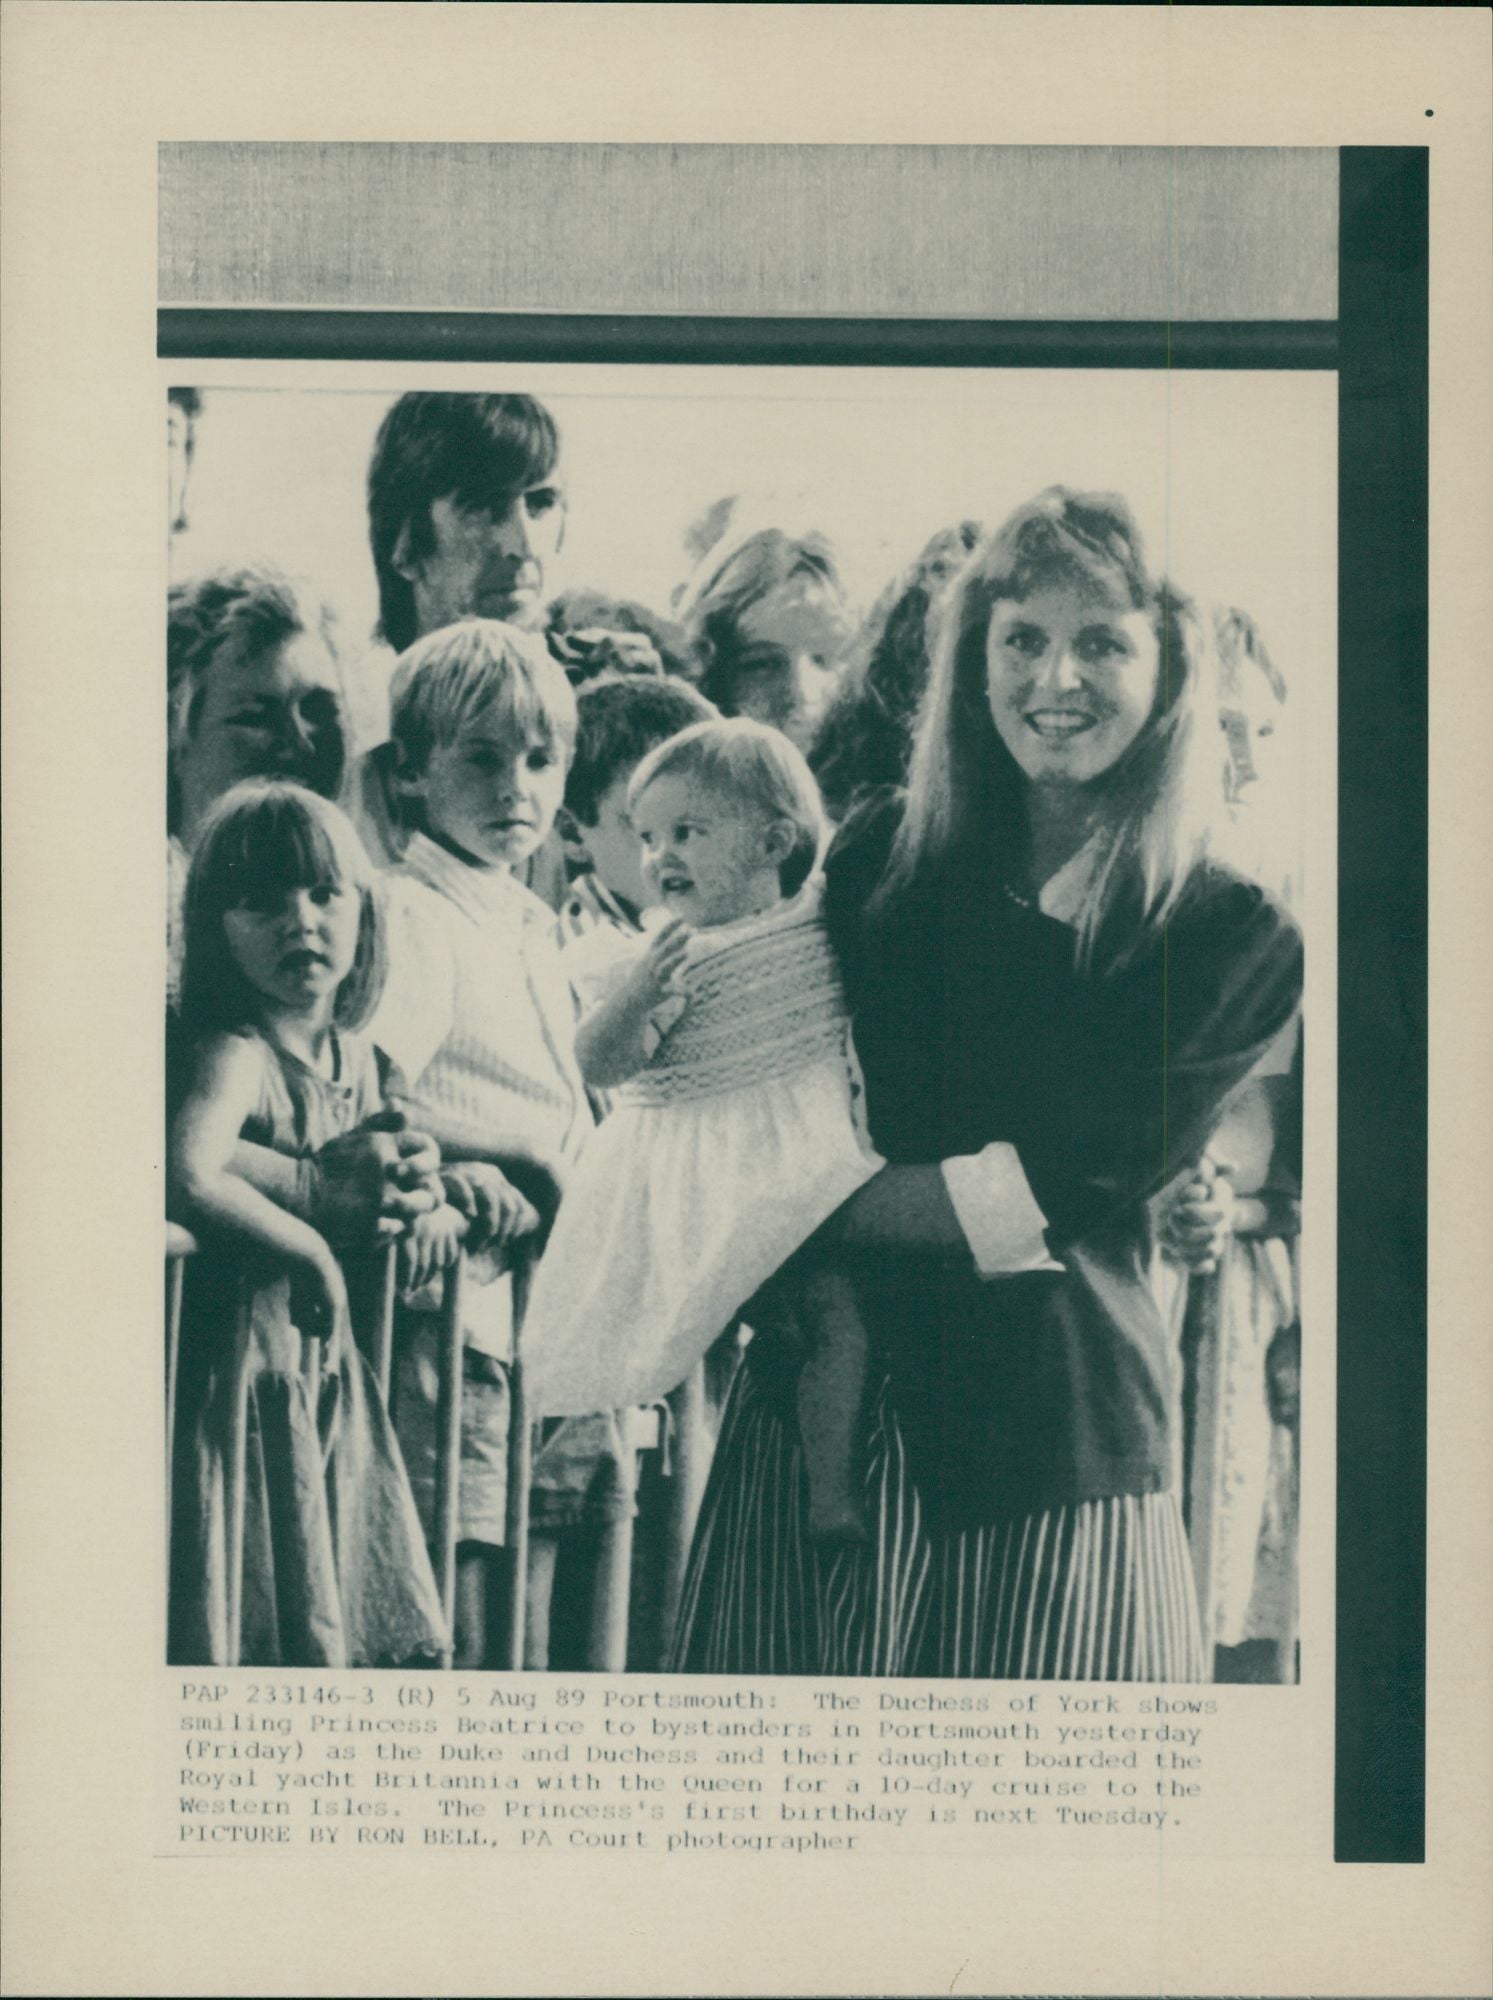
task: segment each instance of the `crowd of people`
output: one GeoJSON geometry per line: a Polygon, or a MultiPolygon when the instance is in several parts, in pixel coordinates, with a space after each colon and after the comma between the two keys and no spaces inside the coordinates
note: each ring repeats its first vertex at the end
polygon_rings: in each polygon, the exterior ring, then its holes
{"type": "MultiPolygon", "coordinates": [[[[1152,566],[1123,499],[1052,486],[1001,522],[951,522],[859,616],[832,536],[772,504],[725,498],[698,522],[667,607],[560,585],[568,507],[555,417],[526,395],[418,392],[394,400],[376,436],[365,497],[388,686],[383,726],[361,741],[349,721],[353,648],[313,583],[256,561],[174,582],[168,603],[169,1214],[192,1231],[174,1431],[169,1642],[172,1661],[316,1665],[493,1664],[507,1591],[511,1372],[518,1295],[526,1388],[538,1427],[530,1496],[531,1665],[546,1665],[556,1573],[583,1592],[598,1539],[637,1508],[636,1412],[704,1372],[717,1443],[663,1664],[679,1671],[1190,1680],[1293,1672],[1301,938],[1262,826],[1284,810],[1267,769],[1287,683],[1245,612],[1198,604],[1152,566]],[[454,1630],[435,1577],[440,1311],[459,1264],[463,1347],[454,1630]],[[386,1399],[354,1332],[384,1244],[398,1245],[394,1392],[386,1399]]],[[[173,390],[171,525],[183,524],[202,399],[173,390]]]]}

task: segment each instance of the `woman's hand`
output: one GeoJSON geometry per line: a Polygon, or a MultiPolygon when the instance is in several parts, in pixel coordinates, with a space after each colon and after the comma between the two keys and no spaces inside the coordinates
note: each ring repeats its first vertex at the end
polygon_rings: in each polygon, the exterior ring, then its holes
{"type": "Polygon", "coordinates": [[[645,634],[599,627],[587,627],[560,634],[550,634],[549,643],[564,667],[572,684],[578,686],[604,672],[652,675],[661,675],[664,671],[663,662],[652,640],[645,634]]]}
{"type": "Polygon", "coordinates": [[[498,1167],[486,1162],[464,1162],[447,1166],[440,1174],[447,1201],[467,1222],[466,1248],[474,1251],[486,1248],[499,1250],[537,1232],[542,1224],[539,1211],[498,1167]]]}
{"type": "Polygon", "coordinates": [[[1239,1204],[1227,1172],[1206,1154],[1193,1175],[1167,1200],[1159,1219],[1159,1233],[1164,1253],[1174,1262],[1198,1276],[1215,1272],[1229,1240],[1238,1228],[1239,1204]]]}
{"type": "Polygon", "coordinates": [[[400,1243],[399,1255],[402,1281],[408,1290],[419,1290],[440,1273],[452,1267],[461,1255],[468,1229],[467,1218],[449,1203],[415,1219],[400,1243]]]}

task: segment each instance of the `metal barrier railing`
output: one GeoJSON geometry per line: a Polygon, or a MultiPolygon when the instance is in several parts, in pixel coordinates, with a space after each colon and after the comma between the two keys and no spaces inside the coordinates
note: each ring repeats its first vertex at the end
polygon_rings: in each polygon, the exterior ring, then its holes
{"type": "MultiPolygon", "coordinates": [[[[661,1651],[666,1653],[714,1440],[707,1420],[703,1366],[650,1415],[641,1411],[627,1433],[633,1452],[672,1449],[672,1466],[666,1467],[658,1531],[661,1548],[661,1651]]],[[[533,1259],[521,1253],[513,1267],[513,1339],[510,1359],[501,1366],[508,1388],[505,1598],[493,1665],[515,1671],[525,1665],[530,1494],[535,1436],[523,1380],[522,1331],[533,1259]]],[[[457,1602],[457,1559],[460,1523],[466,1264],[462,1258],[445,1276],[439,1313],[434,1515],[432,1553],[448,1637],[454,1636],[457,1602]]],[[[252,1296],[242,1276],[233,1288],[232,1385],[225,1472],[227,1655],[222,1664],[240,1663],[252,1296]]],[[[634,1527],[629,1519],[614,1524],[602,1535],[593,1583],[585,1662],[589,1670],[622,1672],[629,1663],[634,1527]]],[[[168,1222],[166,1253],[165,1426],[168,1578],[184,1301],[188,1266],[198,1247],[189,1231],[168,1222]]],[[[392,1408],[398,1295],[397,1246],[390,1245],[381,1259],[374,1312],[360,1339],[386,1407],[392,1408]]],[[[440,1666],[452,1668],[454,1648],[448,1645],[440,1666]]]]}
{"type": "Polygon", "coordinates": [[[703,1361],[666,1399],[673,1450],[672,1478],[663,1515],[662,1587],[659,1624],[662,1651],[666,1657],[679,1612],[689,1554],[714,1447],[707,1414],[706,1371],[703,1361]]]}
{"type": "Polygon", "coordinates": [[[173,1486],[175,1419],[180,1352],[183,1291],[186,1261],[197,1249],[196,1239],[184,1227],[168,1221],[166,1225],[166,1318],[165,1385],[166,1501],[167,1572],[169,1577],[173,1486]]]}
{"type": "MultiPolygon", "coordinates": [[[[444,1276],[438,1338],[438,1389],[436,1419],[436,1473],[434,1547],[440,1595],[449,1642],[440,1663],[448,1671],[453,1663],[459,1518],[464,1327],[462,1314],[466,1260],[460,1259],[444,1276]]],[[[392,1322],[393,1298],[389,1299],[389,1318],[392,1322]]],[[[392,1350],[392,1327],[388,1341],[392,1350]]]]}

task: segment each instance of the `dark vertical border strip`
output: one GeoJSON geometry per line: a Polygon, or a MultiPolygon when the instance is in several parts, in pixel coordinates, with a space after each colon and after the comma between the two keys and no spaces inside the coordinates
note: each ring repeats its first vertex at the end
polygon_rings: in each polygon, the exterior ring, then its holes
{"type": "Polygon", "coordinates": [[[1340,155],[1339,570],[1339,984],[1336,1733],[1334,1851],[1337,1862],[1410,1863],[1425,1860],[1428,706],[1428,154],[1425,148],[1343,148],[1340,155]]]}
{"type": "Polygon", "coordinates": [[[158,311],[158,353],[161,358],[368,361],[403,363],[455,362],[932,367],[1331,369],[1336,365],[1336,323],[1329,321],[1169,322],[927,320],[544,314],[251,307],[165,308],[158,311]]]}

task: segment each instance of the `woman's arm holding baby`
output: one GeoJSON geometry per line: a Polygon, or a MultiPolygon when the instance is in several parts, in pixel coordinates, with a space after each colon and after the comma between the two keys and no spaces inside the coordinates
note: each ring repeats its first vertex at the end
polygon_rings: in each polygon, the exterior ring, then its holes
{"type": "Polygon", "coordinates": [[[952,1157],[941,1162],[888,1165],[855,1193],[826,1225],[826,1233],[850,1249],[939,1254],[962,1252],[970,1257],[982,1278],[1061,1268],[1051,1256],[1045,1236],[1046,1219],[1034,1199],[1015,1148],[995,1141],[978,1154],[952,1157]]]}
{"type": "Polygon", "coordinates": [[[966,1239],[940,1167],[936,1164],[887,1165],[852,1196],[819,1231],[820,1238],[856,1249],[946,1252],[965,1246],[966,1239]]]}
{"type": "Polygon", "coordinates": [[[647,1059],[646,1035],[653,1011],[676,990],[676,981],[691,933],[677,918],[656,932],[607,997],[587,1013],[576,1030],[576,1055],[586,1084],[595,1089],[611,1088],[634,1074],[647,1059]]]}

